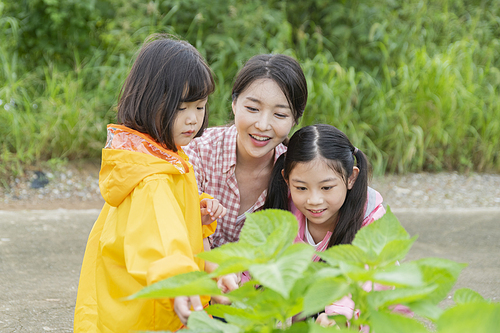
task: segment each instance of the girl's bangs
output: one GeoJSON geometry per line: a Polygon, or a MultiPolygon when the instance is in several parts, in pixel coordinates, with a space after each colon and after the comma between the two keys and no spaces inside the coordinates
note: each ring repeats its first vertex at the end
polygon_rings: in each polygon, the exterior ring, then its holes
{"type": "Polygon", "coordinates": [[[186,88],[184,91],[182,98],[182,102],[192,102],[204,99],[208,97],[215,90],[214,82],[210,74],[207,69],[199,65],[198,68],[192,72],[193,73],[189,76],[185,86],[186,88]]]}

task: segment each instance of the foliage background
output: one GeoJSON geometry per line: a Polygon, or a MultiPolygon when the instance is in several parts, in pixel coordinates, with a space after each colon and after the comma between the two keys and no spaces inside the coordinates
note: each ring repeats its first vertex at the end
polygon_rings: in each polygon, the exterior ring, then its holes
{"type": "Polygon", "coordinates": [[[230,120],[230,92],[233,78],[246,60],[257,53],[285,53],[298,59],[306,74],[310,94],[306,111],[300,126],[321,122],[329,123],[341,129],[368,155],[377,174],[451,170],[500,173],[500,2],[493,0],[356,0],[348,1],[314,0],[295,1],[259,0],[166,0],[162,1],[114,0],[0,0],[0,176],[21,173],[25,167],[47,162],[99,157],[105,138],[105,125],[114,121],[117,96],[139,47],[149,34],[160,32],[175,34],[196,46],[206,58],[216,77],[217,90],[211,98],[210,125],[222,125],[230,120]]]}

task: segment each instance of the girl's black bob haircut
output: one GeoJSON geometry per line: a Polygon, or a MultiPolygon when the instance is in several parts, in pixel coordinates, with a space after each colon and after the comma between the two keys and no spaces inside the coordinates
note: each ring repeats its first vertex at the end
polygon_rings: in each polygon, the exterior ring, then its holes
{"type": "MultiPolygon", "coordinates": [[[[142,47],[136,59],[120,93],[117,118],[119,123],[130,128],[149,135],[168,150],[177,151],[172,132],[179,105],[184,102],[191,102],[206,98],[215,90],[214,80],[210,69],[198,51],[190,43],[165,35],[151,35],[146,41],[142,47]]],[[[195,137],[201,136],[208,123],[208,105],[207,105],[204,119],[200,130],[195,137]]]]}

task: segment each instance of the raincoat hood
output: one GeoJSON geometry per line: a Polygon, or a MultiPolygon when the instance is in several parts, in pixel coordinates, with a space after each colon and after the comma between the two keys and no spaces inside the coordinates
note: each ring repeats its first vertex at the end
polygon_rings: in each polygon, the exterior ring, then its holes
{"type": "Polygon", "coordinates": [[[189,166],[187,161],[187,157],[180,148],[177,153],[166,149],[162,147],[146,134],[138,132],[121,125],[108,125],[107,132],[107,142],[105,147],[102,151],[102,163],[99,175],[99,185],[101,193],[104,199],[110,206],[117,207],[132,191],[140,182],[151,175],[160,174],[183,174],[189,172],[189,166]]]}

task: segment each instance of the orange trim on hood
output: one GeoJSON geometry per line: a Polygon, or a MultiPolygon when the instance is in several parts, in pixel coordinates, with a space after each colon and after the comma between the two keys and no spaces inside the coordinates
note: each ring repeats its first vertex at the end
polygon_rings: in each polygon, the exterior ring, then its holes
{"type": "Polygon", "coordinates": [[[170,163],[182,173],[189,173],[189,167],[185,160],[176,153],[163,147],[150,136],[149,135],[132,129],[122,125],[110,124],[107,127],[107,140],[105,149],[117,149],[133,151],[148,154],[157,157],[170,163]]]}

